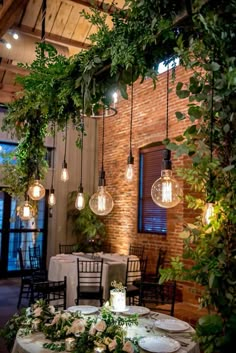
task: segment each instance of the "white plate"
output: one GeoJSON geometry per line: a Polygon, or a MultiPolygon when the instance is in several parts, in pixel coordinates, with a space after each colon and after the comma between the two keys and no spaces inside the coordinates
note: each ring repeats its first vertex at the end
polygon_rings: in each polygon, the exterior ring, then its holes
{"type": "Polygon", "coordinates": [[[125,309],[121,310],[115,310],[111,308],[111,310],[110,308],[111,312],[120,313],[126,312],[130,309],[127,307],[125,309]]]}
{"type": "Polygon", "coordinates": [[[76,306],[72,306],[66,309],[71,312],[76,312],[80,311],[82,315],[83,314],[86,315],[96,313],[98,310],[98,308],[94,306],[82,305],[80,305],[76,306]]]}
{"type": "Polygon", "coordinates": [[[146,307],[138,306],[127,306],[128,310],[129,311],[125,312],[125,315],[129,315],[138,314],[140,316],[148,314],[150,311],[150,309],[146,307]]]}
{"type": "Polygon", "coordinates": [[[171,338],[167,337],[157,336],[148,336],[140,339],[138,343],[141,348],[149,352],[156,353],[170,353],[175,352],[181,347],[180,343],[171,338]]]}
{"type": "Polygon", "coordinates": [[[175,319],[159,319],[155,321],[155,325],[156,327],[164,330],[171,331],[179,332],[184,331],[190,328],[190,325],[187,323],[183,321],[175,319]]]}

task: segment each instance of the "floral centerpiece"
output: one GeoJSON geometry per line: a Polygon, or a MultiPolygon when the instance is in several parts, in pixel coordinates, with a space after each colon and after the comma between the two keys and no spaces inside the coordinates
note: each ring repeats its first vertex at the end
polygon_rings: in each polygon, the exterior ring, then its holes
{"type": "Polygon", "coordinates": [[[43,300],[39,300],[29,308],[25,309],[20,313],[13,316],[1,331],[1,335],[6,341],[9,348],[13,345],[16,334],[23,336],[36,332],[42,332],[51,342],[44,344],[44,347],[56,351],[61,351],[66,350],[66,342],[69,338],[74,342],[72,351],[75,353],[94,353],[99,346],[99,352],[123,353],[121,352],[133,353],[138,352],[137,340],[126,338],[126,328],[137,323],[137,316],[133,315],[128,317],[115,316],[106,305],[101,310],[100,315],[89,316],[85,316],[78,312],[74,312],[64,311],[56,312],[54,307],[46,304],[43,300]]]}

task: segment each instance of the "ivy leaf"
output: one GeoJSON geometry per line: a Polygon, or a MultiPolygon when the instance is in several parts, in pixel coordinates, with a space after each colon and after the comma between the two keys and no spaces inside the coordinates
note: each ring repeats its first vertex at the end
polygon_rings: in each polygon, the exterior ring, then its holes
{"type": "Polygon", "coordinates": [[[188,113],[190,117],[190,118],[194,118],[193,122],[196,118],[197,119],[201,118],[202,114],[201,107],[197,106],[192,106],[188,109],[188,113]]]}
{"type": "Polygon", "coordinates": [[[185,114],[184,114],[180,112],[175,112],[176,118],[177,116],[178,121],[184,120],[185,118],[185,114]]]}

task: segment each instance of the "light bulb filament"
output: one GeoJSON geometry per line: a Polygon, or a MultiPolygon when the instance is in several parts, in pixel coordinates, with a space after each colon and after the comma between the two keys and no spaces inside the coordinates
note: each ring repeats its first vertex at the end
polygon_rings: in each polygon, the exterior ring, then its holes
{"type": "Polygon", "coordinates": [[[98,196],[98,210],[101,211],[105,211],[106,207],[106,198],[104,194],[103,193],[99,195],[98,196]]]}
{"type": "Polygon", "coordinates": [[[126,170],[126,174],[125,174],[127,181],[132,181],[133,179],[134,172],[133,171],[133,164],[128,164],[126,170]]]}
{"type": "Polygon", "coordinates": [[[172,182],[167,180],[162,183],[162,202],[172,202],[172,182]]]}

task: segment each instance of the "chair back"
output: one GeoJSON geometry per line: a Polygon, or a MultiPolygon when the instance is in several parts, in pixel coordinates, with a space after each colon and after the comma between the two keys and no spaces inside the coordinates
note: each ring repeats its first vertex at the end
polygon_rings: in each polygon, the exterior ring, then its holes
{"type": "Polygon", "coordinates": [[[32,256],[41,256],[41,252],[40,247],[39,245],[35,245],[31,247],[30,246],[28,247],[29,253],[29,257],[32,256]]]}
{"type": "Polygon", "coordinates": [[[59,247],[59,253],[62,254],[62,253],[67,254],[71,254],[74,250],[75,252],[75,248],[76,244],[61,244],[60,242],[59,247]]]}
{"type": "Polygon", "coordinates": [[[22,250],[23,249],[19,248],[17,250],[19,260],[20,268],[21,271],[24,271],[25,269],[22,250]]]}
{"type": "Polygon", "coordinates": [[[131,245],[130,243],[129,251],[129,255],[135,255],[141,259],[143,258],[144,254],[145,247],[142,245],[131,245]]]}
{"type": "Polygon", "coordinates": [[[31,294],[30,303],[32,304],[36,302],[37,300],[42,299],[46,301],[47,303],[52,305],[57,309],[65,310],[66,308],[66,297],[67,281],[67,277],[65,276],[63,281],[51,281],[33,282],[31,286],[31,294]]]}
{"type": "Polygon", "coordinates": [[[163,267],[164,266],[165,258],[167,250],[162,248],[159,249],[158,259],[157,257],[156,272],[156,276],[158,280],[160,276],[159,269],[163,267]]]}
{"type": "Polygon", "coordinates": [[[101,250],[105,253],[111,253],[112,252],[111,249],[111,244],[103,244],[101,250]]]}
{"type": "Polygon", "coordinates": [[[101,287],[102,283],[103,260],[104,259],[94,260],[80,260],[78,257],[77,261],[78,277],[78,287],[85,286],[97,286],[101,287]]]}
{"type": "Polygon", "coordinates": [[[140,282],[140,305],[150,307],[148,308],[163,312],[168,312],[172,316],[174,316],[174,311],[176,291],[176,281],[168,281],[161,284],[157,282],[140,282]]]}
{"type": "Polygon", "coordinates": [[[33,270],[41,270],[42,268],[42,261],[41,256],[31,255],[30,256],[30,268],[33,270]]]}
{"type": "Polygon", "coordinates": [[[139,259],[135,260],[130,258],[128,258],[127,263],[126,273],[125,286],[131,285],[136,280],[141,280],[145,274],[146,272],[147,261],[147,257],[144,259],[139,259]]]}

